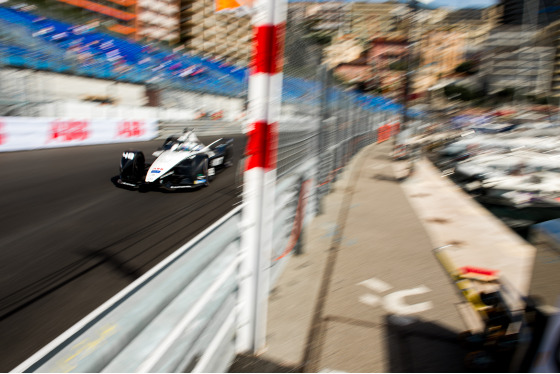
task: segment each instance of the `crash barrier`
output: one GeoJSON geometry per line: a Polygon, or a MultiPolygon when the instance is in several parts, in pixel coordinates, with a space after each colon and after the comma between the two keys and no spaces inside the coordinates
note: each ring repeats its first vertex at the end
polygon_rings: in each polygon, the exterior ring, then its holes
{"type": "Polygon", "coordinates": [[[238,121],[199,120],[177,121],[172,122],[151,120],[119,119],[97,119],[93,120],[26,117],[0,117],[0,151],[14,151],[89,145],[151,140],[155,138],[163,139],[181,132],[186,128],[194,129],[197,134],[203,135],[242,134],[242,123],[238,121]]]}
{"type": "Polygon", "coordinates": [[[145,100],[149,100],[145,84],[138,84],[42,71],[27,69],[17,69],[2,67],[0,71],[0,116],[50,117],[90,119],[125,118],[151,118],[165,121],[206,119],[221,119],[233,120],[240,117],[243,110],[244,99],[237,97],[220,96],[207,93],[173,89],[166,87],[158,89],[158,106],[147,106],[145,100]]]}
{"type": "Polygon", "coordinates": [[[273,231],[273,248],[271,256],[271,273],[270,275],[272,287],[273,286],[283,270],[290,255],[295,253],[300,254],[302,250],[301,247],[301,235],[304,228],[313,218],[317,212],[316,200],[312,198],[316,193],[316,175],[309,171],[317,170],[318,160],[314,158],[302,164],[298,170],[279,180],[276,188],[277,192],[275,201],[276,209],[273,231]]]}
{"type": "Polygon", "coordinates": [[[195,133],[202,135],[226,135],[242,134],[242,121],[205,120],[191,120],[189,121],[159,121],[159,138],[164,139],[172,135],[175,135],[182,132],[185,128],[194,129],[195,133]]]}
{"type": "MultiPolygon", "coordinates": [[[[231,121],[218,119],[214,120],[204,119],[198,119],[196,120],[179,120],[170,121],[166,120],[158,122],[159,138],[163,139],[181,132],[186,128],[194,129],[197,134],[204,135],[231,135],[244,133],[244,128],[247,124],[242,120],[231,121]]],[[[315,118],[310,119],[302,116],[285,120],[279,124],[279,136],[286,138],[288,142],[293,142],[292,148],[297,150],[297,144],[305,143],[305,139],[299,139],[298,137],[303,128],[308,130],[312,129],[316,137],[318,129],[318,120],[315,118]]],[[[287,154],[292,152],[284,152],[287,154]]]]}
{"type": "MultiPolygon", "coordinates": [[[[244,257],[240,243],[242,206],[239,206],[203,232],[52,342],[16,368],[12,372],[225,372],[236,356],[235,342],[239,304],[245,301],[238,299],[239,280],[239,266],[244,257]]],[[[309,160],[300,169],[293,172],[279,183],[276,196],[276,226],[271,278],[276,280],[284,268],[304,225],[312,218],[314,207],[310,198],[312,180],[303,181],[306,168],[316,168],[317,160],[309,160]],[[299,223],[295,228],[293,223],[296,216],[299,223]]]]}
{"type": "Polygon", "coordinates": [[[240,206],[225,216],[86,317],[81,321],[16,368],[16,372],[182,372],[224,372],[234,356],[235,317],[237,300],[238,266],[243,259],[239,244],[240,206]]]}
{"type": "Polygon", "coordinates": [[[0,117],[0,151],[12,151],[87,145],[149,140],[157,137],[157,126],[155,120],[133,119],[110,119],[90,120],[55,118],[7,117],[0,117]]]}
{"type": "Polygon", "coordinates": [[[389,125],[384,125],[380,127],[378,131],[378,143],[384,142],[390,138],[391,129],[389,125]]]}
{"type": "Polygon", "coordinates": [[[385,141],[398,134],[400,130],[400,125],[397,121],[396,123],[388,123],[379,127],[378,132],[378,143],[384,142],[385,141]]]}
{"type": "MultiPolygon", "coordinates": [[[[16,368],[15,372],[226,372],[239,350],[237,346],[243,304],[248,301],[240,298],[239,288],[242,278],[239,272],[245,257],[241,242],[243,205],[240,205],[177,251],[16,368]]],[[[276,185],[273,236],[273,248],[270,260],[270,287],[273,288],[292,254],[306,252],[300,242],[306,226],[319,211],[321,197],[327,193],[339,172],[360,149],[377,141],[376,118],[362,113],[354,117],[355,125],[342,125],[342,117],[333,117],[311,124],[300,131],[280,133],[278,148],[278,177],[276,185]]]]}
{"type": "Polygon", "coordinates": [[[317,192],[315,197],[317,201],[317,211],[321,211],[320,201],[329,192],[332,185],[337,179],[337,177],[352,156],[365,146],[379,141],[379,129],[386,124],[395,122],[398,118],[393,113],[380,111],[373,113],[363,110],[358,107],[345,105],[334,109],[331,115],[322,120],[317,141],[317,154],[319,158],[319,165],[317,173],[317,192]]]}

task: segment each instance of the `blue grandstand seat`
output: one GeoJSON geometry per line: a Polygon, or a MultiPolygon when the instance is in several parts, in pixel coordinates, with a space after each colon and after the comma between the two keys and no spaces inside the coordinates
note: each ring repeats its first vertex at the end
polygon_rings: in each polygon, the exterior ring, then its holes
{"type": "MultiPolygon", "coordinates": [[[[0,21],[5,24],[11,24],[16,28],[24,30],[22,40],[20,33],[13,43],[0,42],[0,61],[7,65],[60,72],[71,72],[91,77],[141,83],[147,83],[157,76],[161,85],[187,90],[230,96],[239,96],[246,92],[248,68],[229,65],[223,62],[206,58],[188,53],[178,54],[168,50],[138,43],[95,31],[74,33],[76,26],[21,11],[0,6],[0,21]],[[204,70],[203,74],[183,78],[179,76],[178,72],[194,66],[204,70]]],[[[317,104],[319,83],[298,78],[285,76],[283,98],[285,102],[296,103],[305,100],[317,104]]],[[[385,108],[394,111],[399,111],[401,106],[381,97],[376,97],[333,89],[328,100],[339,100],[345,97],[371,110],[378,110],[385,108]]],[[[12,28],[7,26],[6,31],[11,32],[12,28]]]]}

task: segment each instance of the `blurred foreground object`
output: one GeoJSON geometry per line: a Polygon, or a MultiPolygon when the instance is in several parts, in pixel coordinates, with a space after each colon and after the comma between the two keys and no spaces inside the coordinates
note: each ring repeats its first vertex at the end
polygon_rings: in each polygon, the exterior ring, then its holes
{"type": "Polygon", "coordinates": [[[558,361],[541,352],[551,350],[554,357],[558,357],[558,329],[560,325],[560,316],[559,309],[545,305],[533,297],[522,295],[510,286],[505,279],[499,277],[498,271],[474,266],[456,267],[446,252],[453,249],[452,244],[434,249],[434,254],[482,323],[480,330],[472,325],[470,330],[461,333],[459,337],[469,351],[465,359],[467,365],[473,369],[486,371],[491,370],[521,372],[534,371],[557,372],[559,368],[558,361]],[[556,343],[551,342],[551,336],[556,336],[556,343]],[[540,346],[541,353],[537,354],[540,346]]]}

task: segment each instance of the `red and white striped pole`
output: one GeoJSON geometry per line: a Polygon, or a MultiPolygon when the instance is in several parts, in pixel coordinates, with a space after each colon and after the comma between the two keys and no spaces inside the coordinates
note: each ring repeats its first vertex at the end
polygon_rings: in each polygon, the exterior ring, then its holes
{"type": "Polygon", "coordinates": [[[287,0],[255,0],[253,22],[253,55],[250,68],[247,141],[244,180],[241,247],[244,253],[244,259],[241,266],[240,299],[240,312],[238,322],[238,352],[248,352],[257,353],[265,347],[267,307],[270,284],[270,272],[273,236],[274,201],[275,191],[278,132],[277,127],[280,114],[281,102],[283,57],[287,0]]]}

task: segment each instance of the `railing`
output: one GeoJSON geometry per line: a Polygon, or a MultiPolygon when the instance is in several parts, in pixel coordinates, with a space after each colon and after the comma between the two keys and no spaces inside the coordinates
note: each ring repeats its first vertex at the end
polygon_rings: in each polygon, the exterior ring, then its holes
{"type": "Polygon", "coordinates": [[[239,227],[241,207],[238,207],[182,247],[169,257],[82,320],[14,370],[18,372],[135,372],[161,371],[168,372],[186,371],[215,372],[224,371],[234,357],[233,343],[237,282],[237,267],[241,259],[239,247],[239,227]]]}
{"type": "MultiPolygon", "coordinates": [[[[144,275],[12,371],[21,372],[226,372],[238,352],[236,338],[240,323],[239,314],[245,301],[239,297],[240,266],[245,259],[244,250],[241,246],[243,204],[225,216],[144,275]]],[[[281,131],[278,152],[278,175],[275,198],[274,242],[270,264],[271,288],[282,272],[290,256],[302,250],[299,241],[301,232],[319,210],[320,202],[341,169],[359,149],[376,141],[376,129],[381,124],[363,112],[357,111],[345,116],[333,117],[298,131],[293,130],[299,126],[286,126],[293,131],[281,131]]],[[[173,129],[184,125],[178,123],[173,129]]]]}
{"type": "Polygon", "coordinates": [[[230,135],[237,134],[241,134],[242,130],[242,123],[238,121],[205,120],[186,120],[184,121],[160,121],[159,126],[159,137],[163,139],[181,132],[186,128],[194,129],[195,132],[200,135],[220,135],[225,134],[230,135]]]}

